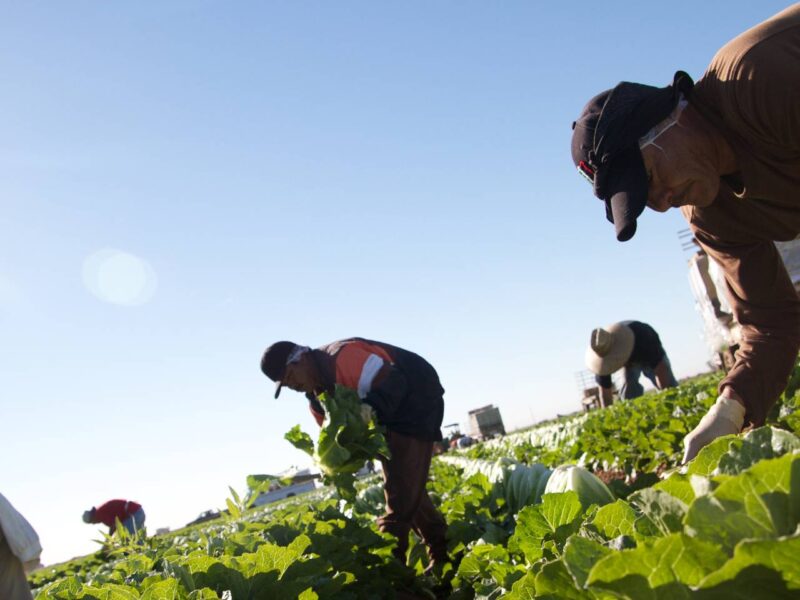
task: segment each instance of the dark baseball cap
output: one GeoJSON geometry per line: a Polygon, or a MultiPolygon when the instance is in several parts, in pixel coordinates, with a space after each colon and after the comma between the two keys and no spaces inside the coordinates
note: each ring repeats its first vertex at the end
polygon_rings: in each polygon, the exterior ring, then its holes
{"type": "Polygon", "coordinates": [[[280,341],[273,344],[266,349],[261,360],[261,370],[269,378],[277,383],[275,394],[274,398],[278,398],[282,385],[281,381],[284,375],[288,358],[291,353],[297,346],[294,342],[286,341],[280,341]]]}
{"type": "Polygon", "coordinates": [[[616,86],[597,95],[587,103],[577,121],[573,122],[573,133],[571,147],[573,161],[579,172],[592,183],[595,195],[605,202],[607,217],[615,226],[618,241],[628,241],[636,232],[636,220],[647,204],[648,179],[638,140],[656,125],[668,117],[682,96],[687,98],[693,86],[692,80],[685,72],[677,71],[672,85],[662,88],[623,81],[616,86]]]}

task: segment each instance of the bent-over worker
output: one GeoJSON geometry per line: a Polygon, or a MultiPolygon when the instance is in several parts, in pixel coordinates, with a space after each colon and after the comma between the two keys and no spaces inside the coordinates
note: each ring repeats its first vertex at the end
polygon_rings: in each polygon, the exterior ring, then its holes
{"type": "Polygon", "coordinates": [[[657,389],[665,389],[677,385],[669,360],[656,331],[648,324],[637,321],[623,321],[601,328],[594,329],[591,334],[590,343],[585,354],[586,365],[595,375],[596,382],[600,388],[602,404],[605,408],[613,403],[614,386],[611,375],[624,367],[624,382],[619,392],[620,398],[626,400],[638,397],[644,393],[644,389],[639,381],[641,374],[650,380],[657,389]]]}
{"type": "Polygon", "coordinates": [[[627,241],[636,233],[637,218],[647,206],[660,213],[679,206],[700,245],[724,271],[731,306],[743,332],[734,366],[719,385],[719,398],[693,431],[684,438],[685,462],[718,436],[740,432],[744,426],[760,426],[785,387],[795,364],[800,343],[800,300],[773,241],[789,241],[800,235],[800,4],[796,4],[736,37],[716,53],[702,78],[695,84],[685,72],[676,72],[672,85],[660,88],[625,81],[591,99],[573,126],[572,158],[579,172],[591,182],[595,196],[604,201],[606,217],[614,224],[618,241],[627,241]]]}
{"type": "Polygon", "coordinates": [[[116,520],[118,519],[122,525],[129,533],[134,534],[143,528],[145,520],[145,514],[141,505],[135,502],[121,499],[115,499],[106,502],[98,507],[93,507],[83,513],[83,522],[91,524],[97,524],[101,523],[109,527],[109,535],[114,535],[116,528],[116,520]]]}
{"type": "Polygon", "coordinates": [[[311,412],[319,425],[323,425],[324,409],[316,396],[322,393],[332,393],[337,384],[357,392],[367,415],[373,411],[377,422],[386,428],[386,437],[391,456],[390,460],[382,460],[386,513],[378,519],[379,528],[398,539],[393,555],[405,565],[410,530],[415,530],[427,547],[430,560],[428,571],[440,568],[447,562],[446,523],[431,501],[426,489],[434,442],[442,440],[441,426],[444,407],[442,387],[435,369],[419,355],[388,344],[359,338],[349,338],[314,349],[287,341],[277,342],[266,349],[261,361],[261,370],[268,377],[278,383],[275,394],[276,399],[283,386],[306,394],[311,412]]]}

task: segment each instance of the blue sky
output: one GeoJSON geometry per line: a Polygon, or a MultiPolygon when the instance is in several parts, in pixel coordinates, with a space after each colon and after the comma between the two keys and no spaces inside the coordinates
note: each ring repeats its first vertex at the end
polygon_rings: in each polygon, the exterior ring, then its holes
{"type": "Polygon", "coordinates": [[[567,3],[521,2],[30,2],[5,5],[0,23],[0,396],[4,427],[0,489],[41,533],[46,563],[93,551],[96,532],[79,521],[82,510],[116,496],[143,503],[150,527],[179,527],[205,509],[223,505],[228,483],[242,490],[247,473],[275,472],[305,461],[281,436],[297,422],[310,432],[315,428],[301,396],[287,390],[278,402],[258,368],[259,355],[270,342],[287,339],[314,346],[356,334],[418,351],[437,367],[447,392],[445,422],[465,422],[468,409],[494,402],[510,428],[578,409],[576,378],[591,328],[626,318],[647,321],[659,331],[678,377],[704,371],[707,355],[677,234],[686,225],[679,214],[645,214],[633,241],[620,245],[585,181],[576,175],[569,154],[570,126],[589,97],[623,80],[666,86],[678,68],[698,78],[718,47],[787,5],[779,2],[567,3]]]}

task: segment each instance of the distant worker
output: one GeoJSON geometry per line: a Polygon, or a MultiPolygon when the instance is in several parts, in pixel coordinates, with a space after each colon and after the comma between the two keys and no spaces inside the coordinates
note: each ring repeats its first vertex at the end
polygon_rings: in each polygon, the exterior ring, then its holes
{"type": "Polygon", "coordinates": [[[475,443],[475,439],[467,435],[464,435],[458,439],[457,444],[458,448],[462,449],[467,448],[475,443]]]}
{"type": "Polygon", "coordinates": [[[656,331],[648,324],[636,321],[625,321],[594,329],[591,334],[590,344],[585,353],[585,361],[587,366],[595,375],[596,382],[601,390],[601,400],[604,407],[610,406],[613,402],[614,385],[610,374],[624,368],[624,383],[619,392],[620,398],[626,400],[641,396],[645,392],[639,380],[641,375],[647,377],[658,390],[673,387],[677,385],[669,360],[656,331]]]}
{"type": "Polygon", "coordinates": [[[444,409],[443,390],[436,370],[419,355],[391,345],[359,338],[350,338],[315,349],[285,341],[277,342],[266,349],[261,361],[261,370],[268,377],[278,383],[275,394],[276,399],[283,386],[306,394],[311,412],[318,424],[322,426],[325,412],[316,395],[333,392],[337,384],[356,391],[362,400],[363,415],[369,419],[373,413],[377,422],[386,428],[386,437],[391,456],[390,460],[382,460],[386,513],[378,519],[379,529],[396,537],[398,541],[392,554],[405,565],[410,531],[415,530],[427,547],[430,560],[427,572],[439,571],[448,560],[446,542],[446,522],[431,501],[426,489],[434,443],[442,440],[441,427],[444,409]]]}
{"type": "Polygon", "coordinates": [[[115,499],[107,502],[98,507],[93,507],[83,513],[83,522],[91,524],[103,524],[109,527],[109,535],[114,535],[116,528],[116,520],[118,519],[122,525],[129,533],[133,534],[144,528],[145,517],[145,513],[141,505],[135,502],[121,499],[115,499]]]}
{"type": "Polygon", "coordinates": [[[733,367],[719,385],[718,400],[684,441],[684,462],[693,458],[701,448],[722,435],[739,433],[745,426],[760,426],[786,386],[800,349],[800,300],[773,241],[795,240],[800,233],[800,4],[795,4],[734,38],[718,51],[696,85],[685,72],[677,71],[670,86],[660,88],[625,81],[591,99],[573,126],[571,147],[573,161],[578,170],[593,186],[594,195],[604,202],[605,215],[614,225],[618,241],[630,240],[636,231],[638,217],[647,207],[659,212],[679,207],[699,243],[724,272],[730,304],[741,329],[741,340],[733,367]]]}
{"type": "Polygon", "coordinates": [[[25,518],[12,506],[4,496],[0,493],[0,599],[5,600],[31,600],[32,596],[25,572],[41,565],[39,559],[42,550],[38,536],[35,531],[25,518]]]}

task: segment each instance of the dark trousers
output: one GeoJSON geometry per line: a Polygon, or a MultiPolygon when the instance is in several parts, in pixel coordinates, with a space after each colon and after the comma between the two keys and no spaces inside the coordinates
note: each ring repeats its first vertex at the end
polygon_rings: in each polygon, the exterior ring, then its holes
{"type": "MultiPolygon", "coordinates": [[[[620,398],[624,400],[633,399],[644,395],[644,389],[639,380],[640,376],[643,375],[648,378],[657,389],[659,388],[656,378],[654,369],[641,365],[635,364],[625,365],[625,382],[620,391],[620,398]]],[[[673,387],[678,384],[672,372],[670,363],[668,358],[665,354],[662,361],[665,365],[668,376],[667,387],[673,387]]]]}
{"type": "Polygon", "coordinates": [[[382,460],[386,506],[386,514],[378,519],[378,525],[381,530],[397,537],[398,543],[393,554],[405,564],[409,541],[409,532],[413,529],[426,545],[431,560],[438,563],[447,561],[446,532],[447,526],[445,520],[433,505],[427,493],[426,488],[433,448],[433,442],[421,440],[387,430],[386,436],[391,455],[390,461],[382,460]]]}

